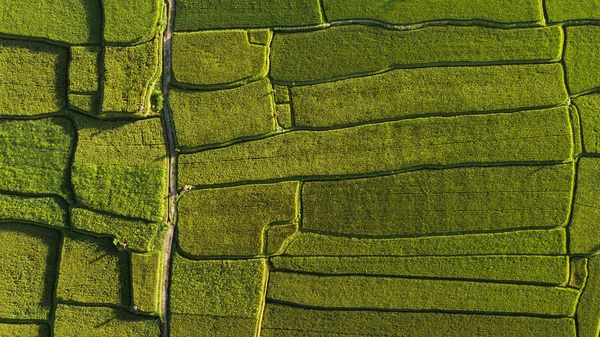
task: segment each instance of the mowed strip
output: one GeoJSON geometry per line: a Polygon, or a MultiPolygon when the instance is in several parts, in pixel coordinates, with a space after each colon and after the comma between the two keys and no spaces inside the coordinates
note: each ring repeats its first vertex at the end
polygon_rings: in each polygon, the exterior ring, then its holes
{"type": "Polygon", "coordinates": [[[295,131],[255,141],[250,141],[218,149],[179,156],[178,185],[204,185],[258,180],[287,179],[294,177],[308,177],[362,174],[385,171],[400,170],[430,165],[454,165],[470,163],[560,161],[569,160],[572,150],[572,134],[567,107],[505,114],[493,114],[413,119],[324,131],[295,131]]]}
{"type": "Polygon", "coordinates": [[[362,276],[322,276],[281,272],[271,272],[269,276],[267,295],[268,300],[319,308],[337,308],[385,310],[429,310],[504,313],[515,313],[537,315],[574,316],[579,291],[568,288],[532,285],[524,285],[448,280],[431,280],[362,276]]]}
{"type": "Polygon", "coordinates": [[[411,31],[390,30],[376,26],[350,25],[333,27],[321,30],[295,33],[275,32],[271,47],[271,75],[275,82],[293,83],[297,84],[371,73],[391,68],[398,68],[422,65],[489,63],[545,62],[560,60],[563,39],[560,27],[513,29],[508,30],[473,26],[469,27],[446,26],[442,27],[429,27],[411,31]]]}
{"type": "Polygon", "coordinates": [[[513,316],[431,313],[394,312],[321,310],[302,308],[271,303],[267,303],[262,324],[261,336],[268,337],[296,337],[391,336],[437,336],[454,337],[475,336],[498,337],[514,336],[525,337],[576,337],[575,321],[571,318],[546,318],[513,316]]]}
{"type": "Polygon", "coordinates": [[[292,108],[294,112],[296,127],[326,127],[373,121],[421,116],[494,111],[517,110],[525,108],[545,107],[566,103],[568,96],[564,81],[563,67],[559,63],[547,64],[506,65],[468,67],[434,67],[411,69],[399,69],[376,75],[298,87],[292,87],[292,108]]]}

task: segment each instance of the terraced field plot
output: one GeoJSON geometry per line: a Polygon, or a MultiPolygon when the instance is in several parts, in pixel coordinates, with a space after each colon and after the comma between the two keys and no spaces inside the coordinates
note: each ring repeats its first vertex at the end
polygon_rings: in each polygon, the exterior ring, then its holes
{"type": "Polygon", "coordinates": [[[593,0],[454,1],[424,0],[166,0],[117,1],[113,0],[7,0],[0,8],[0,159],[0,336],[185,337],[502,336],[597,337],[600,331],[600,188],[600,58],[600,2],[593,0]]]}

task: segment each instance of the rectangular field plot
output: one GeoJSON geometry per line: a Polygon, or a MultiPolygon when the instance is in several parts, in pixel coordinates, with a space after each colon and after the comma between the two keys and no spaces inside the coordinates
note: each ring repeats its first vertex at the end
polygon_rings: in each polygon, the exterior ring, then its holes
{"type": "Polygon", "coordinates": [[[565,32],[566,36],[566,42],[564,54],[564,59],[566,74],[567,86],[571,94],[575,94],[600,87],[600,56],[598,56],[598,46],[600,43],[600,27],[596,26],[574,26],[566,28],[565,32]]]}
{"type": "Polygon", "coordinates": [[[376,72],[391,68],[427,65],[453,65],[475,63],[508,63],[542,61],[558,61],[561,57],[563,37],[560,27],[533,28],[504,30],[480,27],[431,27],[408,31],[390,30],[375,26],[349,25],[328,28],[323,30],[295,33],[275,33],[271,47],[271,75],[276,82],[294,83],[311,82],[376,72]]]}
{"type": "MultiPolygon", "coordinates": [[[[0,63],[2,71],[0,75],[0,116],[6,115],[15,116],[28,116],[46,113],[57,112],[66,106],[67,74],[68,53],[66,49],[61,48],[42,43],[0,39],[0,63]]],[[[4,21],[0,19],[0,31],[4,21]]],[[[14,5],[19,8],[27,6],[14,5]]],[[[2,12],[0,18],[4,15],[6,11],[2,12]]]]}
{"type": "Polygon", "coordinates": [[[297,200],[299,187],[297,182],[286,182],[275,184],[247,185],[243,186],[192,191],[185,194],[178,202],[178,235],[180,249],[188,255],[195,256],[247,256],[260,255],[263,251],[265,229],[271,224],[292,221],[298,217],[297,200]]]}
{"type": "Polygon", "coordinates": [[[62,228],[68,226],[68,222],[67,207],[66,203],[57,197],[30,197],[14,195],[0,194],[0,220],[12,220],[29,223],[33,223],[62,228]]]}
{"type": "Polygon", "coordinates": [[[437,278],[450,278],[480,280],[493,280],[511,282],[539,283],[558,285],[566,283],[569,277],[569,262],[567,256],[557,256],[509,255],[501,256],[482,255],[480,256],[413,257],[376,256],[336,257],[302,257],[284,256],[271,258],[272,267],[276,270],[315,273],[333,275],[364,275],[397,276],[437,278]]]}
{"type": "Polygon", "coordinates": [[[596,20],[600,19],[600,8],[595,0],[580,0],[575,2],[567,0],[546,0],[545,3],[547,13],[550,22],[578,21],[583,20],[596,20]]]}
{"type": "Polygon", "coordinates": [[[568,97],[564,82],[563,68],[559,63],[552,64],[480,66],[476,67],[439,67],[395,70],[376,75],[292,88],[292,108],[295,113],[296,125],[306,127],[326,127],[371,121],[421,116],[492,111],[551,106],[566,102],[568,97]]]}
{"type": "Polygon", "coordinates": [[[573,204],[573,216],[569,227],[570,241],[569,252],[573,254],[595,254],[600,248],[600,229],[597,223],[597,218],[600,214],[600,189],[597,182],[600,177],[600,158],[581,158],[577,167],[577,187],[573,204]]]}
{"type": "Polygon", "coordinates": [[[589,259],[588,266],[589,274],[580,298],[577,309],[577,320],[579,331],[579,336],[595,336],[600,329],[600,303],[599,299],[600,291],[600,259],[596,256],[589,259]]]}
{"type": "Polygon", "coordinates": [[[0,120],[0,169],[0,179],[3,190],[20,193],[41,194],[56,194],[67,199],[71,199],[68,182],[69,167],[75,140],[75,130],[73,124],[69,119],[60,117],[50,117],[36,120],[0,120]]]}
{"type": "Polygon", "coordinates": [[[140,311],[147,312],[159,312],[161,283],[162,279],[163,254],[162,250],[148,254],[131,253],[132,297],[132,303],[138,307],[140,311]]]}
{"type": "Polygon", "coordinates": [[[102,3],[104,23],[103,24],[104,29],[103,36],[104,41],[109,44],[137,44],[151,40],[157,33],[159,22],[162,16],[163,2],[159,0],[137,0],[133,2],[128,1],[110,0],[100,0],[102,3]]]}
{"type": "Polygon", "coordinates": [[[533,314],[540,315],[573,316],[579,295],[579,291],[568,288],[528,285],[460,281],[407,279],[399,278],[355,276],[322,276],[276,272],[270,272],[267,299],[317,308],[334,308],[389,310],[427,310],[533,314]]]}
{"type": "Polygon", "coordinates": [[[423,170],[382,177],[337,181],[313,182],[305,183],[302,191],[303,215],[302,227],[306,229],[350,235],[400,235],[463,232],[482,230],[494,230],[524,227],[553,227],[566,224],[570,210],[574,170],[574,164],[562,164],[551,166],[517,166],[431,170],[423,170]]]}
{"type": "Polygon", "coordinates": [[[514,336],[525,337],[576,337],[575,321],[570,318],[547,318],[487,315],[432,313],[387,312],[363,311],[345,311],[308,309],[269,303],[266,305],[260,337],[308,337],[379,336],[437,336],[454,337],[475,336],[498,337],[514,336]]]}
{"type": "Polygon", "coordinates": [[[179,156],[178,185],[204,185],[245,181],[360,174],[405,169],[433,165],[443,165],[467,163],[560,161],[569,160],[572,150],[572,134],[567,107],[505,114],[492,114],[450,117],[437,117],[407,120],[324,131],[295,131],[259,140],[242,143],[223,148],[179,156]]]}
{"type": "Polygon", "coordinates": [[[374,239],[370,238],[352,238],[340,236],[332,236],[310,233],[303,233],[295,237],[284,252],[288,255],[307,256],[334,256],[338,255],[357,256],[387,255],[396,256],[473,255],[484,255],[488,254],[499,255],[509,254],[546,255],[566,255],[566,232],[564,228],[550,230],[528,230],[489,234],[474,234],[409,238],[374,239]]]}
{"type": "Polygon", "coordinates": [[[50,329],[48,325],[42,324],[34,324],[26,323],[20,324],[0,323],[0,335],[4,337],[50,337],[50,329]]]}
{"type": "MultiPolygon", "coordinates": [[[[0,319],[33,320],[49,320],[54,301],[53,294],[56,279],[56,270],[59,253],[59,243],[60,237],[59,232],[51,229],[14,222],[0,223],[0,256],[2,256],[0,266],[0,319]]],[[[5,336],[2,332],[2,327],[0,324],[0,335],[5,336]]],[[[28,336],[24,334],[17,337],[28,336]]],[[[28,328],[23,331],[27,333],[28,328]]]]}
{"type": "Polygon", "coordinates": [[[598,154],[600,153],[600,94],[595,93],[577,97],[573,100],[579,114],[580,119],[583,148],[583,152],[598,154]]]}
{"type": "Polygon", "coordinates": [[[100,63],[101,47],[91,46],[93,47],[75,46],[70,49],[71,57],[69,65],[69,92],[86,92],[88,93],[99,91],[99,78],[101,70],[100,63]]]}
{"type": "Polygon", "coordinates": [[[268,1],[260,0],[180,0],[176,4],[175,31],[187,31],[223,28],[297,26],[315,25],[323,22],[322,15],[320,11],[319,0],[272,0],[268,1]]]}
{"type": "Polygon", "coordinates": [[[443,1],[437,0],[413,0],[393,1],[367,0],[350,2],[342,0],[323,0],[326,18],[330,21],[338,21],[354,19],[375,20],[398,25],[419,23],[433,21],[447,21],[464,20],[491,21],[501,23],[538,22],[543,20],[541,0],[524,0],[520,1],[502,0],[494,0],[471,2],[466,2],[462,0],[443,1]]]}
{"type": "Polygon", "coordinates": [[[257,324],[256,318],[234,317],[225,317],[209,315],[195,315],[176,313],[170,314],[170,337],[194,337],[198,336],[198,331],[202,331],[203,336],[218,337],[256,336],[257,324]]]}

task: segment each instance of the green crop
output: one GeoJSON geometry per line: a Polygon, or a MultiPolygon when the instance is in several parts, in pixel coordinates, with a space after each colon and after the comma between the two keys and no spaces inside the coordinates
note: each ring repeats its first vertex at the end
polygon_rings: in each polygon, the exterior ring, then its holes
{"type": "Polygon", "coordinates": [[[588,275],[588,259],[580,257],[571,257],[569,262],[570,266],[570,273],[569,286],[579,289],[583,288],[583,287],[586,282],[588,275]]]}
{"type": "Polygon", "coordinates": [[[362,311],[319,310],[267,303],[260,336],[267,337],[303,337],[384,336],[396,337],[417,336],[435,336],[454,337],[475,336],[498,337],[516,336],[523,337],[576,337],[575,321],[570,318],[540,318],[536,317],[462,314],[438,313],[426,313],[362,311]]]}
{"type": "Polygon", "coordinates": [[[0,323],[0,335],[4,337],[50,337],[50,331],[49,326],[45,324],[23,323],[17,323],[13,324],[7,323],[0,323]]]}
{"type": "Polygon", "coordinates": [[[329,21],[337,21],[355,19],[377,20],[394,24],[410,24],[434,21],[479,20],[492,21],[502,23],[539,22],[543,20],[541,0],[523,0],[519,1],[503,0],[479,0],[466,2],[462,0],[441,1],[437,0],[411,0],[393,1],[367,0],[350,2],[343,0],[322,0],[326,16],[329,21]]]}
{"type": "Polygon", "coordinates": [[[94,337],[122,336],[135,337],[156,337],[160,336],[160,320],[156,317],[135,314],[123,309],[103,307],[94,307],[65,304],[58,304],[56,310],[56,318],[54,324],[54,336],[75,337],[79,336],[94,337]]]}
{"type": "Polygon", "coordinates": [[[330,236],[312,233],[303,233],[295,237],[284,252],[289,255],[324,255],[328,256],[343,255],[381,255],[404,256],[457,255],[514,254],[551,255],[566,254],[566,233],[564,228],[548,230],[527,230],[498,233],[473,234],[411,238],[395,238],[385,239],[363,238],[354,238],[338,236],[330,236]]]}
{"type": "Polygon", "coordinates": [[[260,0],[221,0],[217,1],[209,0],[180,0],[176,4],[175,31],[189,31],[215,28],[260,27],[291,26],[300,26],[320,24],[323,20],[318,0],[272,0],[268,1],[260,0]]]}
{"type": "Polygon", "coordinates": [[[104,13],[104,28],[103,37],[105,42],[109,44],[137,44],[151,40],[156,35],[162,14],[163,2],[159,0],[142,0],[130,1],[108,0],[101,0],[104,13]]]}
{"type": "Polygon", "coordinates": [[[589,273],[578,304],[576,318],[578,326],[578,336],[595,336],[600,330],[600,276],[600,259],[596,256],[588,259],[588,267],[589,273]]]}
{"type": "Polygon", "coordinates": [[[318,81],[360,74],[372,73],[392,68],[431,64],[436,65],[444,64],[451,65],[475,63],[507,63],[560,60],[563,42],[562,31],[559,27],[553,27],[518,29],[496,29],[481,27],[431,27],[409,31],[389,30],[377,26],[349,25],[315,31],[295,33],[275,33],[271,48],[271,75],[276,82],[293,83],[318,81]],[[436,52],[430,52],[433,45],[436,52]]]}
{"type": "Polygon", "coordinates": [[[570,242],[569,251],[572,254],[592,254],[597,252],[600,248],[600,240],[598,237],[600,230],[597,225],[597,218],[600,214],[600,201],[598,197],[600,191],[597,182],[600,177],[600,159],[596,158],[580,158],[577,169],[577,185],[576,192],[573,204],[573,215],[571,223],[569,227],[570,242]]]}
{"type": "MultiPolygon", "coordinates": [[[[186,87],[190,85],[195,86],[216,86],[238,82],[249,82],[265,76],[268,71],[267,52],[270,38],[263,44],[255,44],[250,41],[249,32],[244,30],[232,30],[230,31],[210,31],[190,33],[178,33],[173,35],[173,63],[172,68],[174,79],[180,83],[184,83],[186,87]]],[[[271,31],[266,31],[269,35],[271,31]]]]}
{"type": "Polygon", "coordinates": [[[267,227],[265,236],[266,240],[264,251],[265,254],[280,254],[284,249],[286,243],[291,239],[292,235],[298,231],[298,223],[291,222],[293,223],[282,224],[278,224],[267,227]]]}
{"type": "Polygon", "coordinates": [[[91,115],[96,116],[100,114],[100,105],[101,107],[100,96],[97,94],[74,94],[72,93],[68,95],[69,105],[70,108],[76,111],[85,113],[91,115]]]}
{"type": "Polygon", "coordinates": [[[192,191],[183,195],[178,204],[178,219],[179,243],[180,247],[186,254],[194,256],[204,256],[223,255],[230,256],[257,255],[263,252],[264,231],[268,225],[292,220],[297,217],[296,203],[298,187],[298,182],[285,182],[276,184],[247,185],[236,187],[192,191]]]}
{"type": "Polygon", "coordinates": [[[0,223],[0,254],[2,263],[0,263],[0,298],[3,302],[0,306],[0,318],[5,319],[30,320],[45,320],[49,319],[54,302],[53,293],[55,282],[55,275],[59,252],[59,245],[60,237],[58,231],[51,229],[14,222],[0,223]]]}
{"type": "Polygon", "coordinates": [[[52,40],[72,44],[100,44],[102,17],[102,9],[99,1],[79,0],[39,0],[25,2],[21,0],[2,0],[2,11],[0,15],[0,33],[52,40]]]}
{"type": "Polygon", "coordinates": [[[131,253],[131,260],[132,294],[132,303],[137,306],[142,312],[159,312],[160,293],[161,289],[163,257],[162,251],[158,251],[150,254],[145,254],[131,253]]]}
{"type": "Polygon", "coordinates": [[[275,270],[292,271],[337,275],[355,274],[360,275],[401,276],[436,278],[452,278],[465,279],[509,281],[552,284],[559,285],[568,281],[569,275],[569,262],[567,256],[501,255],[496,256],[484,255],[472,256],[422,257],[369,256],[321,257],[317,256],[297,257],[284,256],[271,258],[271,263],[275,270]]]}
{"type": "Polygon", "coordinates": [[[53,117],[34,120],[0,120],[0,169],[0,180],[2,184],[2,189],[15,192],[46,194],[55,194],[70,199],[69,183],[69,167],[75,140],[75,131],[72,123],[69,119],[60,117],[53,117]]]}
{"type": "Polygon", "coordinates": [[[226,317],[207,315],[193,315],[177,313],[171,313],[169,323],[171,337],[197,337],[199,332],[216,337],[225,337],[256,336],[257,322],[257,318],[233,317],[226,317]]]}
{"type": "Polygon", "coordinates": [[[434,170],[421,170],[389,176],[338,181],[305,182],[302,192],[303,228],[322,232],[341,233],[351,235],[397,235],[441,233],[507,229],[523,227],[553,227],[566,224],[570,211],[574,165],[570,164],[548,166],[515,166],[434,170]]]}
{"type": "Polygon", "coordinates": [[[30,197],[14,195],[0,194],[0,219],[5,220],[9,219],[12,220],[27,222],[62,228],[68,226],[67,206],[59,197],[30,197]]]}
{"type": "Polygon", "coordinates": [[[120,243],[126,243],[128,248],[137,251],[148,252],[153,249],[153,242],[155,237],[160,230],[161,224],[142,220],[133,220],[107,214],[99,213],[82,208],[73,208],[71,211],[71,220],[74,228],[92,233],[109,235],[113,237],[120,243]]]}
{"type": "Polygon", "coordinates": [[[69,65],[69,92],[97,92],[99,88],[100,60],[100,47],[77,47],[71,47],[71,59],[69,65]]]}
{"type": "Polygon", "coordinates": [[[382,310],[446,310],[478,312],[535,314],[565,316],[573,316],[580,292],[571,288],[464,281],[436,280],[357,276],[322,276],[276,272],[269,273],[267,299],[306,306],[324,308],[348,308],[382,310]]]}
{"type": "Polygon", "coordinates": [[[600,153],[600,116],[598,112],[600,109],[600,94],[590,94],[575,98],[574,103],[578,110],[581,121],[583,144],[584,151],[588,153],[600,153]]]}
{"type": "MultiPolygon", "coordinates": [[[[67,104],[66,99],[68,51],[65,49],[41,43],[0,39],[0,61],[2,77],[0,84],[0,115],[27,116],[60,111],[67,104]]],[[[3,11],[0,15],[0,26],[5,23],[1,18],[7,11],[3,11]]],[[[16,8],[29,7],[15,4],[16,8]]],[[[3,3],[3,6],[10,6],[3,3]]]]}
{"type": "Polygon", "coordinates": [[[575,20],[575,21],[584,20],[596,20],[600,18],[600,8],[595,0],[580,0],[575,2],[567,0],[545,0],[545,5],[548,17],[550,22],[561,22],[575,20]]]}
{"type": "Polygon", "coordinates": [[[130,294],[129,265],[127,253],[118,251],[109,238],[96,238],[72,233],[65,236],[59,273],[57,292],[57,299],[64,301],[73,301],[81,303],[122,305],[128,308],[130,303],[130,294]]]}
{"type": "Polygon", "coordinates": [[[579,93],[600,87],[600,67],[598,66],[600,59],[597,53],[597,47],[600,42],[600,27],[596,26],[574,26],[566,28],[565,34],[566,36],[566,44],[564,54],[564,59],[567,83],[568,88],[571,94],[579,93]]]}
{"type": "Polygon", "coordinates": [[[178,144],[183,147],[195,147],[203,145],[224,142],[243,137],[265,134],[274,131],[274,121],[273,100],[269,81],[265,79],[232,89],[203,92],[195,92],[176,89],[171,90],[169,96],[169,102],[173,112],[174,123],[177,135],[178,144]]]}
{"type": "Polygon", "coordinates": [[[559,63],[552,64],[487,66],[475,67],[441,67],[393,70],[382,74],[319,84],[292,88],[292,106],[297,126],[324,127],[395,118],[402,118],[436,114],[449,114],[519,109],[526,107],[539,107],[555,105],[566,102],[568,98],[563,78],[563,69],[559,63]]]}
{"type": "Polygon", "coordinates": [[[301,177],[346,175],[395,170],[401,170],[429,165],[440,165],[503,162],[564,161],[571,157],[572,145],[572,134],[567,107],[505,114],[489,114],[464,116],[423,118],[367,125],[326,131],[295,131],[259,140],[242,143],[214,150],[179,156],[178,180],[180,185],[197,185],[301,177]]]}

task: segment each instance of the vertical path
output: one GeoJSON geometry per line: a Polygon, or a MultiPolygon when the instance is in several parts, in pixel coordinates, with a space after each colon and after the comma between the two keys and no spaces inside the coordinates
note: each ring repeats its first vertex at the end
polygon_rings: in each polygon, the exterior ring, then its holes
{"type": "Polygon", "coordinates": [[[167,140],[169,159],[169,186],[168,209],[168,229],[165,239],[163,253],[164,253],[161,298],[162,337],[169,337],[169,279],[172,254],[172,248],[175,220],[175,204],[177,192],[177,185],[175,172],[177,159],[175,149],[175,142],[172,119],[172,114],[170,109],[168,97],[171,78],[171,66],[172,40],[174,23],[175,5],[175,0],[165,0],[167,7],[167,25],[163,39],[163,81],[162,86],[163,102],[163,119],[167,140]]]}

